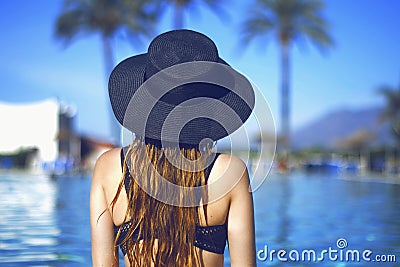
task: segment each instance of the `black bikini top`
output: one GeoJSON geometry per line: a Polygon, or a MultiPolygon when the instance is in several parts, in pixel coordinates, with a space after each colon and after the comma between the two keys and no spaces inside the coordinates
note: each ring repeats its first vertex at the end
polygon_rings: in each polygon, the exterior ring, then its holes
{"type": "MultiPolygon", "coordinates": [[[[219,254],[223,254],[224,252],[227,239],[227,228],[226,224],[218,225],[204,226],[196,225],[195,231],[195,235],[194,246],[207,251],[219,254]]],[[[129,230],[132,226],[132,222],[128,221],[119,226],[114,226],[114,235],[116,236],[119,229],[121,230],[120,234],[118,238],[117,243],[120,247],[124,256],[127,251],[127,244],[123,241],[126,237],[129,230]]],[[[205,170],[205,176],[207,181],[212,168],[216,160],[220,153],[217,153],[213,161],[205,170]]],[[[126,191],[129,187],[129,183],[131,176],[127,170],[124,182],[126,191]]],[[[139,227],[133,232],[133,238],[137,238],[139,234],[139,227]]],[[[124,160],[124,156],[123,149],[121,149],[121,165],[123,168],[124,160]]]]}

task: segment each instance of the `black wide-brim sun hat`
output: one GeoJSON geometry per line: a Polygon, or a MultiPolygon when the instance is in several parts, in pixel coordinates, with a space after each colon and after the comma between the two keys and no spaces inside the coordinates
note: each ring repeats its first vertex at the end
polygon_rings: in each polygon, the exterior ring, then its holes
{"type": "Polygon", "coordinates": [[[248,80],[219,57],[217,47],[211,39],[200,33],[189,30],[175,30],[158,35],[150,44],[147,53],[129,57],[118,64],[111,73],[108,86],[111,104],[114,114],[121,125],[142,138],[159,142],[186,144],[190,146],[196,146],[204,140],[216,141],[225,137],[237,130],[249,117],[254,107],[255,99],[253,88],[248,80]]]}

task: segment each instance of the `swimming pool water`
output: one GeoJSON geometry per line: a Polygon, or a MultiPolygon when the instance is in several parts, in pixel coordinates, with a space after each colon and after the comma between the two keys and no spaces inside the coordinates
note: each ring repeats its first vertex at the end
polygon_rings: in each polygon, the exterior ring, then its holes
{"type": "MultiPolygon", "coordinates": [[[[305,250],[314,250],[319,257],[323,250],[334,249],[338,250],[337,255],[342,251],[343,255],[349,250],[371,250],[373,255],[396,255],[397,265],[400,260],[400,184],[388,182],[381,177],[364,177],[316,174],[312,175],[298,172],[285,176],[272,174],[254,194],[256,229],[256,251],[263,250],[257,262],[259,266],[398,266],[393,262],[380,263],[360,261],[330,260],[325,253],[323,260],[315,262],[307,260],[292,262],[288,255],[296,256],[294,249],[301,254],[305,250]],[[276,251],[270,258],[271,250],[285,250],[288,263],[278,259],[276,251]],[[346,242],[347,246],[339,249],[337,241],[346,242]],[[267,249],[268,258],[264,253],[267,249]]],[[[89,217],[89,195],[91,179],[87,176],[50,178],[42,175],[31,175],[20,172],[2,172],[0,176],[0,266],[91,266],[91,251],[89,217]]],[[[226,266],[229,266],[229,256],[226,252],[226,266]]]]}

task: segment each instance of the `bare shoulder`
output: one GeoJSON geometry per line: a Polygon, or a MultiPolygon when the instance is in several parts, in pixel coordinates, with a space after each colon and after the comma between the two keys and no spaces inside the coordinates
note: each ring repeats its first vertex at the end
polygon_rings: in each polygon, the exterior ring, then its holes
{"type": "Polygon", "coordinates": [[[121,171],[120,162],[120,154],[121,148],[114,148],[105,152],[97,159],[95,167],[94,172],[93,178],[98,178],[96,179],[104,180],[104,178],[112,176],[116,173],[121,171]]]}
{"type": "Polygon", "coordinates": [[[229,192],[230,198],[235,195],[239,192],[248,192],[249,180],[247,168],[245,163],[243,160],[236,156],[228,154],[221,154],[217,159],[212,170],[210,174],[209,181],[210,184],[215,184],[216,189],[221,195],[221,192],[229,192]]]}
{"type": "Polygon", "coordinates": [[[246,166],[242,159],[236,156],[229,154],[220,154],[216,161],[216,164],[221,165],[227,165],[231,167],[234,167],[244,169],[246,168],[246,166]]]}
{"type": "Polygon", "coordinates": [[[243,176],[243,174],[247,173],[247,169],[246,165],[243,161],[243,160],[236,156],[228,154],[220,154],[216,161],[213,169],[215,169],[215,174],[218,176],[227,175],[231,177],[239,177],[243,176]]]}
{"type": "Polygon", "coordinates": [[[97,158],[97,163],[100,164],[106,164],[109,162],[115,163],[116,160],[119,160],[121,149],[122,148],[113,148],[109,150],[100,155],[98,159],[97,158]]]}

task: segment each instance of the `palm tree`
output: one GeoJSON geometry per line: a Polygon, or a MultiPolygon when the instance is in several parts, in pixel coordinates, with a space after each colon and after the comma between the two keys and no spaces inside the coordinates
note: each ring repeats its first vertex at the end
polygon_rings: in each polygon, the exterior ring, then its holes
{"type": "MultiPolygon", "coordinates": [[[[160,3],[172,4],[174,9],[174,28],[177,29],[182,29],[184,26],[184,11],[189,9],[190,8],[195,6],[195,4],[199,4],[194,0],[161,0],[160,3]]],[[[221,4],[221,0],[204,0],[200,1],[196,1],[199,2],[203,2],[212,10],[220,16],[226,16],[225,12],[223,10],[220,5],[221,4]]]]}
{"type": "Polygon", "coordinates": [[[332,40],[327,31],[328,26],[321,13],[324,6],[323,2],[319,0],[256,0],[254,5],[244,23],[242,29],[243,39],[246,44],[257,37],[273,35],[271,36],[276,39],[280,48],[281,80],[281,134],[280,132],[282,143],[281,152],[287,161],[290,150],[290,90],[290,51],[291,47],[294,43],[305,39],[309,41],[318,48],[324,49],[333,44],[332,40]]]}
{"type": "Polygon", "coordinates": [[[378,88],[378,92],[384,96],[386,101],[386,105],[381,114],[380,118],[382,122],[387,121],[390,123],[393,137],[400,143],[400,86],[397,88],[393,88],[389,86],[383,86],[378,88]]]}
{"type": "MultiPolygon", "coordinates": [[[[136,37],[148,36],[151,32],[156,18],[156,14],[155,9],[149,8],[149,0],[65,0],[61,12],[56,21],[55,30],[55,36],[67,45],[77,38],[86,36],[95,33],[100,34],[103,50],[106,78],[110,73],[114,64],[113,56],[112,41],[118,34],[134,42],[136,37]]],[[[113,141],[118,143],[120,131],[119,125],[112,114],[110,105],[108,104],[111,122],[111,130],[113,141]]]]}

